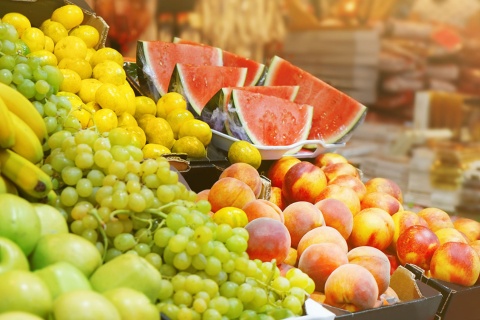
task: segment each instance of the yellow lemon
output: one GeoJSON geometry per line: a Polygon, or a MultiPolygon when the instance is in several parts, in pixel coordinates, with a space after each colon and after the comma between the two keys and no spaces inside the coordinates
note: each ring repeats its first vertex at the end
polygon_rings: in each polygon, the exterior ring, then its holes
{"type": "Polygon", "coordinates": [[[91,102],[87,102],[84,106],[84,108],[90,112],[92,114],[101,109],[100,105],[99,105],[94,101],[89,101],[91,102]]]}
{"type": "Polygon", "coordinates": [[[198,138],[202,142],[204,146],[207,146],[210,142],[212,138],[212,131],[209,125],[205,122],[201,120],[197,119],[191,119],[183,122],[180,126],[178,130],[178,139],[187,136],[194,136],[198,138]]]}
{"type": "Polygon", "coordinates": [[[45,37],[43,32],[39,29],[35,27],[31,27],[24,30],[24,31],[21,37],[21,41],[22,39],[27,45],[30,49],[31,52],[33,52],[44,49],[45,41],[45,37]]]}
{"type": "Polygon", "coordinates": [[[175,142],[172,129],[166,120],[162,118],[153,117],[147,121],[144,131],[146,135],[147,141],[149,143],[153,143],[160,144],[170,149],[171,149],[175,142]]]}
{"type": "Polygon", "coordinates": [[[52,53],[53,54],[55,44],[52,38],[48,36],[45,36],[45,40],[44,49],[52,53]]]}
{"type": "Polygon", "coordinates": [[[47,18],[40,26],[40,30],[53,41],[55,45],[59,40],[68,36],[68,32],[67,29],[60,23],[47,18]]]}
{"type": "Polygon", "coordinates": [[[205,147],[199,139],[195,137],[191,136],[187,136],[177,139],[171,149],[173,153],[186,153],[188,157],[193,158],[201,158],[206,157],[206,151],[205,147]]]}
{"type": "Polygon", "coordinates": [[[4,23],[8,23],[14,26],[17,31],[19,36],[21,37],[23,33],[26,29],[30,28],[31,26],[30,20],[24,15],[20,13],[10,12],[11,13],[7,13],[2,17],[1,21],[4,23]]]}
{"type": "Polygon", "coordinates": [[[239,227],[244,227],[248,222],[248,218],[246,213],[242,209],[234,207],[225,207],[216,211],[213,215],[213,220],[218,224],[229,224],[232,228],[239,227]]]}
{"type": "Polygon", "coordinates": [[[42,66],[46,65],[57,66],[57,59],[55,55],[51,52],[44,49],[27,54],[27,57],[35,57],[39,59],[40,61],[40,65],[42,66]]]}
{"type": "Polygon", "coordinates": [[[121,91],[125,96],[127,100],[127,107],[126,112],[130,113],[131,115],[135,115],[136,109],[136,100],[135,98],[136,96],[134,91],[128,82],[127,80],[125,83],[119,86],[118,86],[121,91]]]}
{"type": "Polygon", "coordinates": [[[96,128],[99,133],[109,132],[112,129],[117,127],[118,121],[117,117],[114,111],[110,109],[101,109],[97,111],[96,111],[93,116],[93,121],[96,128]]]}
{"type": "Polygon", "coordinates": [[[82,100],[74,93],[65,91],[58,91],[56,95],[60,97],[64,97],[68,99],[68,100],[71,104],[73,109],[80,107],[84,104],[82,100]]]}
{"type": "Polygon", "coordinates": [[[75,5],[64,5],[54,10],[51,16],[51,20],[61,23],[67,30],[69,30],[79,25],[83,22],[84,16],[83,12],[81,8],[75,5]]]}
{"type": "Polygon", "coordinates": [[[90,63],[90,60],[93,55],[96,51],[94,48],[87,48],[87,53],[85,59],[87,61],[90,63]]]}
{"type": "Polygon", "coordinates": [[[150,158],[155,159],[165,154],[167,154],[171,153],[170,149],[162,145],[150,143],[149,144],[145,144],[145,145],[142,149],[144,159],[150,158]]]}
{"type": "Polygon", "coordinates": [[[139,128],[140,127],[144,130],[145,130],[148,123],[150,121],[156,118],[155,116],[150,114],[146,114],[138,118],[136,118],[139,128]]]}
{"type": "Polygon", "coordinates": [[[86,129],[92,117],[92,114],[82,106],[81,107],[71,110],[70,115],[70,116],[74,116],[77,120],[78,119],[82,127],[82,129],[86,129]]]}
{"type": "Polygon", "coordinates": [[[125,97],[116,85],[109,83],[103,83],[97,90],[95,94],[95,100],[101,107],[105,109],[105,108],[113,110],[117,115],[121,115],[126,110],[127,106],[127,101],[125,97]]]}
{"type": "Polygon", "coordinates": [[[138,124],[134,116],[127,112],[124,112],[122,115],[118,116],[118,127],[123,127],[138,126],[138,124]]]}
{"type": "Polygon", "coordinates": [[[98,64],[105,61],[112,61],[116,63],[123,68],[124,59],[122,54],[118,51],[112,48],[107,47],[96,50],[90,58],[90,62],[92,66],[93,67],[94,67],[98,64]]]}
{"type": "Polygon", "coordinates": [[[58,41],[55,45],[54,49],[54,53],[57,57],[58,61],[60,61],[65,58],[76,58],[85,59],[87,52],[87,47],[84,41],[78,37],[72,36],[66,36],[58,41]]]}
{"type": "Polygon", "coordinates": [[[138,118],[142,117],[143,115],[150,114],[155,116],[156,114],[156,105],[154,101],[150,98],[145,96],[136,96],[135,99],[135,117],[138,118]]]}
{"type": "Polygon", "coordinates": [[[95,101],[95,95],[97,90],[103,83],[96,79],[90,78],[88,79],[82,79],[81,82],[80,91],[79,89],[78,95],[84,103],[88,103],[94,101],[95,101]]]}
{"type": "Polygon", "coordinates": [[[60,69],[60,71],[63,75],[63,80],[60,86],[60,90],[73,93],[77,93],[80,89],[81,85],[81,79],[77,72],[74,71],[69,69],[60,69]]]}
{"type": "Polygon", "coordinates": [[[185,98],[180,94],[176,92],[168,92],[160,98],[157,102],[157,109],[161,109],[160,110],[161,113],[163,109],[164,111],[166,116],[168,115],[170,111],[176,108],[187,109],[187,106],[185,98]]]}
{"type": "Polygon", "coordinates": [[[100,37],[100,35],[98,31],[95,27],[88,25],[80,25],[70,30],[69,35],[70,35],[76,36],[84,40],[88,48],[92,48],[96,46],[98,44],[100,37]]]}
{"type": "Polygon", "coordinates": [[[247,163],[251,165],[257,169],[261,166],[262,157],[260,151],[252,144],[248,142],[243,140],[238,140],[240,141],[236,141],[230,145],[227,156],[230,163],[234,163],[241,162],[247,163]]]}
{"type": "Polygon", "coordinates": [[[75,71],[81,78],[82,79],[87,79],[91,77],[92,73],[92,69],[90,64],[85,59],[77,58],[65,58],[58,62],[58,68],[65,69],[69,69],[75,71]]]}
{"type": "Polygon", "coordinates": [[[136,126],[130,126],[128,127],[123,127],[130,133],[131,137],[131,144],[138,148],[142,149],[145,146],[146,142],[146,135],[145,133],[140,127],[136,126]]]}
{"type": "Polygon", "coordinates": [[[185,122],[185,121],[194,119],[193,115],[189,110],[185,109],[178,108],[171,111],[166,118],[167,121],[170,125],[174,134],[174,136],[177,140],[180,126],[185,122]]]}
{"type": "Polygon", "coordinates": [[[126,74],[123,68],[116,63],[110,60],[106,60],[96,65],[93,69],[93,77],[104,83],[110,83],[118,86],[124,84],[126,80],[126,74]]]}

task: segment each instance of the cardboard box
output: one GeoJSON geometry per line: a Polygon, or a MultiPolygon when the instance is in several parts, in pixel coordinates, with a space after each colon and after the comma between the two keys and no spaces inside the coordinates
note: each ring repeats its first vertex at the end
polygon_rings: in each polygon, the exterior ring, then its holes
{"type": "Polygon", "coordinates": [[[18,12],[28,17],[33,27],[39,27],[43,21],[49,19],[54,10],[66,4],[74,4],[80,7],[84,13],[84,19],[82,23],[90,25],[96,28],[99,32],[100,36],[100,40],[96,48],[96,49],[104,47],[107,37],[109,27],[102,17],[96,15],[95,13],[84,0],[2,0],[0,7],[0,16],[10,12],[18,12]]]}
{"type": "Polygon", "coordinates": [[[396,292],[400,298],[401,302],[387,306],[351,313],[341,309],[325,306],[329,310],[336,314],[335,319],[372,320],[428,320],[436,319],[436,313],[442,300],[442,294],[437,290],[420,281],[415,279],[415,274],[404,267],[399,266],[392,275],[390,285],[396,292]]]}
{"type": "Polygon", "coordinates": [[[480,318],[480,304],[478,303],[480,300],[480,286],[478,285],[467,287],[443,281],[430,278],[424,275],[424,270],[415,265],[407,264],[406,268],[415,274],[416,278],[442,294],[442,299],[437,312],[437,319],[446,320],[476,320],[480,318]]]}

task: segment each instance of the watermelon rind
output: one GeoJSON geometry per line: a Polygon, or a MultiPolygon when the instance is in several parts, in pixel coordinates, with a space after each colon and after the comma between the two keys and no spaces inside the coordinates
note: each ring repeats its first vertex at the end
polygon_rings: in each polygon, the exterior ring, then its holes
{"type": "Polygon", "coordinates": [[[201,119],[205,122],[209,124],[211,128],[219,132],[226,133],[225,123],[227,118],[228,107],[228,103],[230,99],[231,93],[234,89],[242,90],[280,97],[288,100],[293,101],[298,93],[299,86],[247,86],[243,87],[226,87],[219,90],[205,106],[202,110],[201,119]]]}
{"type": "MultiPolygon", "coordinates": [[[[267,68],[265,64],[256,61],[236,54],[222,49],[222,58],[224,66],[235,67],[244,67],[248,69],[246,78],[244,86],[260,86],[264,84],[267,72],[267,68]]],[[[180,43],[212,47],[206,44],[190,40],[183,39],[179,37],[174,37],[173,40],[174,43],[180,43]]]]}
{"type": "Polygon", "coordinates": [[[195,66],[178,63],[175,67],[171,77],[168,91],[180,93],[187,100],[187,108],[196,118],[200,118],[203,108],[221,88],[231,86],[237,87],[242,86],[245,80],[247,69],[243,68],[219,66],[195,66]]]}
{"type": "Polygon", "coordinates": [[[149,96],[156,101],[168,92],[168,86],[176,63],[190,64],[195,65],[204,65],[223,66],[223,55],[221,49],[213,47],[205,47],[189,44],[178,44],[170,42],[158,41],[147,41],[137,40],[136,60],[138,67],[138,76],[141,86],[147,88],[150,92],[149,96]]]}
{"type": "Polygon", "coordinates": [[[299,85],[300,89],[295,101],[298,103],[306,103],[314,106],[314,113],[312,126],[308,140],[321,140],[327,144],[345,142],[351,137],[353,132],[362,122],[367,111],[367,107],[347,95],[306,71],[284,59],[278,56],[274,56],[271,61],[268,67],[268,72],[265,81],[265,85],[299,85]]]}
{"type": "MultiPolygon", "coordinates": [[[[307,139],[312,123],[313,107],[306,104],[298,104],[282,98],[236,89],[234,89],[228,104],[227,127],[230,135],[240,140],[244,140],[259,146],[282,146],[291,145],[307,139]]],[[[302,148],[302,144],[297,147],[289,151],[289,155],[297,152],[302,148]]]]}

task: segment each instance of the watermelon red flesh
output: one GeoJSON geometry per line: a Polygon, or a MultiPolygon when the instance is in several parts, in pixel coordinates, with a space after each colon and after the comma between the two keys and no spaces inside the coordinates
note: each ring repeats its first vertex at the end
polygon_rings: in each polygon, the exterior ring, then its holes
{"type": "Polygon", "coordinates": [[[188,44],[178,44],[160,41],[137,41],[137,53],[136,60],[141,74],[152,92],[152,97],[156,100],[168,92],[168,88],[174,67],[177,63],[181,63],[195,65],[208,65],[219,66],[223,65],[222,56],[222,51],[217,48],[204,46],[200,46],[188,44]]]}
{"type": "MultiPolygon", "coordinates": [[[[263,84],[266,71],[266,66],[263,64],[258,62],[235,54],[224,50],[222,50],[223,56],[223,65],[231,67],[244,67],[248,69],[248,70],[244,86],[255,86],[263,84]]],[[[175,37],[174,39],[174,43],[182,43],[203,46],[208,47],[210,46],[200,43],[175,37]]]]}
{"type": "Polygon", "coordinates": [[[231,99],[228,115],[228,126],[229,130],[233,136],[239,139],[248,141],[256,145],[263,146],[287,146],[306,139],[308,135],[312,123],[313,111],[313,107],[306,104],[300,104],[281,98],[243,90],[233,89],[231,99]]]}
{"type": "Polygon", "coordinates": [[[294,100],[298,92],[299,86],[247,86],[245,87],[227,87],[223,88],[218,92],[212,98],[203,109],[201,115],[201,119],[209,124],[212,129],[221,132],[226,133],[225,126],[225,121],[227,117],[227,110],[232,90],[234,89],[243,90],[274,96],[292,101],[294,100]]]}
{"type": "Polygon", "coordinates": [[[301,86],[294,102],[301,103],[308,103],[314,107],[314,112],[312,126],[308,139],[313,140],[322,140],[327,143],[333,143],[343,141],[347,138],[353,129],[364,119],[367,108],[355,100],[302,69],[275,55],[269,66],[269,70],[266,77],[265,85],[296,85],[301,86]]]}
{"type": "Polygon", "coordinates": [[[186,64],[177,64],[174,69],[168,90],[181,93],[185,97],[194,116],[200,117],[202,110],[211,98],[223,87],[236,86],[242,86],[245,80],[247,69],[243,68],[218,66],[197,66],[186,64]]]}

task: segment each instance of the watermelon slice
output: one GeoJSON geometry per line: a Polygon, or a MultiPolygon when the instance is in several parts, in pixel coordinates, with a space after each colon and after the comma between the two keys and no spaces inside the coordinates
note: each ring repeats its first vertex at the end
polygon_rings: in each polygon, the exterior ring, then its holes
{"type": "Polygon", "coordinates": [[[219,48],[186,44],[175,44],[170,42],[156,41],[137,41],[136,61],[138,66],[138,71],[139,81],[142,86],[146,86],[151,94],[150,97],[156,101],[167,92],[174,67],[178,63],[197,65],[204,65],[223,66],[222,52],[219,48]]]}
{"type": "Polygon", "coordinates": [[[203,108],[208,102],[221,88],[231,86],[235,87],[242,86],[245,80],[247,69],[243,68],[218,66],[198,66],[178,63],[175,67],[172,75],[170,81],[168,92],[177,92],[183,95],[187,101],[188,107],[195,117],[200,117],[203,108]]]}
{"type": "MultiPolygon", "coordinates": [[[[311,127],[313,114],[313,107],[306,104],[300,104],[281,98],[233,88],[229,105],[227,121],[227,129],[230,135],[235,137],[241,140],[245,140],[259,146],[287,146],[305,140],[308,136],[311,127]]],[[[298,149],[289,151],[294,154],[303,147],[299,145],[298,149]]]]}
{"type": "Polygon", "coordinates": [[[294,65],[278,56],[275,56],[270,63],[268,72],[265,81],[265,85],[297,85],[301,86],[294,102],[301,103],[308,103],[314,107],[313,123],[308,138],[310,140],[322,140],[326,143],[346,142],[353,131],[363,120],[366,115],[367,108],[352,98],[300,68],[294,65]]]}
{"type": "Polygon", "coordinates": [[[251,92],[262,93],[262,94],[274,96],[292,101],[294,101],[299,89],[299,86],[248,86],[244,87],[226,87],[219,90],[205,106],[202,111],[201,115],[201,119],[210,125],[211,128],[220,132],[226,133],[225,127],[225,123],[227,116],[227,109],[231,94],[233,89],[244,90],[251,92]]]}
{"type": "MultiPolygon", "coordinates": [[[[228,51],[222,50],[223,56],[223,65],[231,67],[244,67],[248,69],[248,70],[245,82],[245,86],[255,86],[262,85],[265,79],[266,71],[266,66],[263,64],[258,62],[235,54],[228,51]]],[[[173,41],[175,43],[180,43],[210,47],[208,45],[196,42],[175,37],[173,41]]]]}

